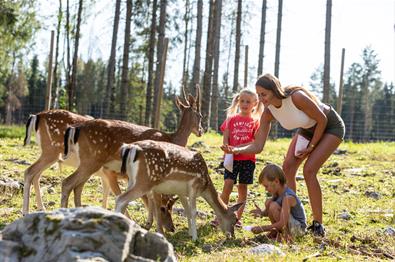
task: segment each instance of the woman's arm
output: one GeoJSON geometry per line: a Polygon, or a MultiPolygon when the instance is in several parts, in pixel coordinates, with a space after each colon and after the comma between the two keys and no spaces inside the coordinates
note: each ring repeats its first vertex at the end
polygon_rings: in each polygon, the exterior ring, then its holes
{"type": "Polygon", "coordinates": [[[317,122],[315,129],[314,134],[309,144],[308,148],[300,152],[303,153],[298,157],[303,158],[307,154],[311,152],[318,143],[323,135],[325,129],[327,124],[327,118],[325,114],[320,109],[316,103],[302,91],[299,91],[292,94],[292,100],[296,107],[317,122]]]}
{"type": "Polygon", "coordinates": [[[224,145],[220,147],[224,152],[229,153],[240,154],[238,153],[249,154],[253,154],[260,153],[263,149],[264,146],[271,127],[271,122],[273,119],[273,117],[268,109],[265,108],[265,110],[262,115],[260,121],[260,126],[255,135],[255,138],[253,142],[245,146],[237,147],[228,146],[224,145]]]}

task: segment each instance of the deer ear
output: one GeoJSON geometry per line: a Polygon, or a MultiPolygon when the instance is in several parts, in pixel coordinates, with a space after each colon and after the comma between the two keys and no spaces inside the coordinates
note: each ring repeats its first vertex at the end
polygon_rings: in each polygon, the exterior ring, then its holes
{"type": "Polygon", "coordinates": [[[234,205],[229,207],[228,210],[231,212],[236,212],[241,206],[245,204],[245,202],[240,202],[242,203],[238,203],[234,205]]]}

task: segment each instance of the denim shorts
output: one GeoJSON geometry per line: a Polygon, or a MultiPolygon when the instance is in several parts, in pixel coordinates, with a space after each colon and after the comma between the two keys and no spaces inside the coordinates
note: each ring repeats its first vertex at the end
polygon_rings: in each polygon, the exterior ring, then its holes
{"type": "MultiPolygon", "coordinates": [[[[330,106],[330,110],[326,113],[327,119],[327,125],[324,131],[325,134],[331,134],[343,140],[345,135],[345,126],[343,121],[339,114],[330,106]]],[[[298,129],[297,133],[298,133],[310,140],[313,137],[316,125],[312,127],[307,129],[301,128],[298,129]]]]}
{"type": "Polygon", "coordinates": [[[226,169],[225,170],[224,179],[230,179],[234,180],[234,183],[237,184],[237,178],[238,176],[239,183],[242,184],[253,184],[253,176],[255,168],[255,162],[251,160],[234,160],[233,163],[233,172],[231,172],[226,169]]]}

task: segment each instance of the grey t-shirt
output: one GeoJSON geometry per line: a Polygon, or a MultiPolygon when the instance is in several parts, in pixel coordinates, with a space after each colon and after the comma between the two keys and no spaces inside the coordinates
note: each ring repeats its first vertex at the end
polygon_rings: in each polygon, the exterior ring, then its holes
{"type": "Polygon", "coordinates": [[[298,221],[299,221],[304,228],[306,228],[307,227],[305,210],[304,209],[303,205],[300,200],[296,195],[294,191],[288,187],[287,187],[282,195],[273,197],[273,201],[274,201],[281,206],[282,206],[282,202],[284,197],[287,196],[291,196],[295,198],[297,202],[295,206],[291,207],[291,211],[290,212],[293,217],[298,221]]]}

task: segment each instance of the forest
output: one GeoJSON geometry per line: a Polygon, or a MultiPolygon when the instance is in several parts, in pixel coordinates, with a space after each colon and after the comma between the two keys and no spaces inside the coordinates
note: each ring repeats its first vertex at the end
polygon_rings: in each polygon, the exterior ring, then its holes
{"type": "MultiPolygon", "coordinates": [[[[134,0],[110,2],[112,13],[111,34],[107,36],[111,41],[109,57],[93,58],[84,58],[81,54],[83,47],[80,41],[84,33],[80,29],[93,17],[102,15],[92,12],[99,1],[68,0],[51,3],[57,12],[50,17],[39,16],[40,0],[0,1],[0,121],[5,124],[24,124],[30,114],[49,108],[61,108],[98,118],[114,118],[170,131],[176,128],[179,117],[174,98],[183,92],[194,94],[198,84],[202,95],[202,110],[204,128],[216,131],[225,118],[225,110],[229,105],[233,95],[243,87],[253,87],[253,83],[247,84],[247,73],[258,76],[262,74],[266,49],[265,28],[267,6],[277,1],[262,1],[260,22],[259,50],[250,50],[243,44],[244,21],[250,19],[249,1],[158,0],[146,1],[134,0]],[[56,27],[53,37],[53,49],[50,53],[49,42],[46,56],[36,53],[35,40],[39,31],[45,30],[43,19],[52,19],[56,27]],[[167,60],[174,59],[165,55],[175,49],[182,50],[183,55],[177,62],[182,69],[183,75],[171,82],[163,81],[163,76],[173,69],[167,60]]],[[[325,60],[311,75],[307,88],[339,111],[346,125],[346,139],[356,141],[395,140],[395,83],[382,80],[379,57],[373,47],[367,45],[360,53],[361,60],[352,63],[344,71],[341,95],[329,74],[330,66],[330,41],[326,41],[330,31],[330,5],[332,1],[328,0],[327,5],[325,35],[325,60]]],[[[280,53],[281,20],[283,4],[281,0],[276,7],[277,16],[269,19],[277,21],[276,58],[273,74],[278,75],[281,68],[279,61],[280,53]]],[[[270,133],[274,137],[288,137],[292,134],[279,126],[270,133]]]]}

